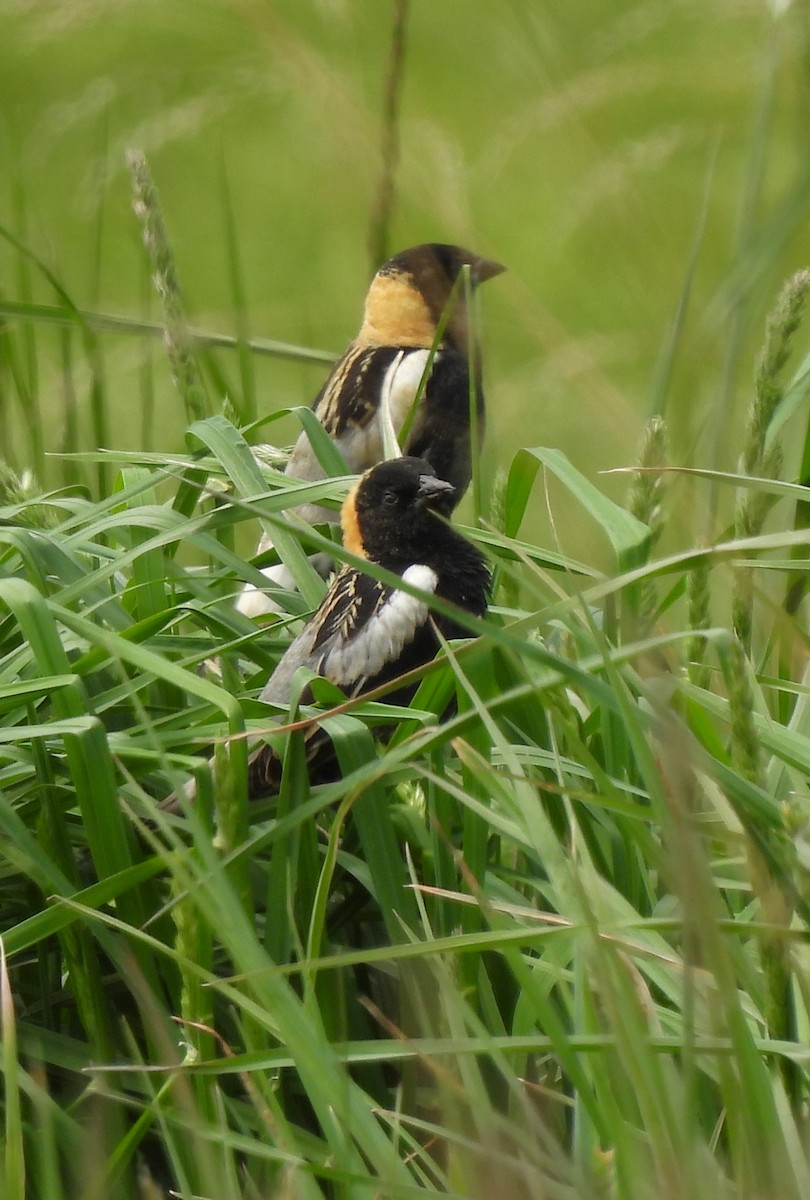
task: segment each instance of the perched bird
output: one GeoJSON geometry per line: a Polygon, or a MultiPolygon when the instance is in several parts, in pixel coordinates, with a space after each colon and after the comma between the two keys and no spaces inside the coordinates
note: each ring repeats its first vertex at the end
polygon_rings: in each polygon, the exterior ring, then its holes
{"type": "MultiPolygon", "coordinates": [[[[446,317],[446,325],[405,442],[403,453],[429,460],[436,474],[454,487],[454,503],[461,499],[471,477],[470,395],[473,388],[479,427],[483,433],[484,411],[479,354],[471,369],[469,317],[464,286],[456,287],[451,310],[446,312],[463,267],[468,267],[472,288],[506,270],[503,266],[456,246],[436,243],[419,245],[398,254],[381,266],[370,283],[359,334],[336,363],[312,406],[321,424],[336,443],[352,472],[361,473],[385,457],[381,412],[386,406],[397,438],[411,410],[441,321],[446,317]]],[[[305,432],[301,434],[294,448],[285,473],[301,480],[317,480],[324,475],[305,432]]],[[[237,608],[248,617],[276,609],[272,601],[259,589],[247,584],[237,602],[237,608]]],[[[331,520],[329,511],[316,505],[305,505],[291,511],[310,524],[331,520]]],[[[270,581],[281,587],[295,587],[289,572],[281,564],[263,571],[270,581]]],[[[266,534],[259,543],[258,553],[270,550],[273,541],[266,534]]]]}
{"type": "MultiPolygon", "coordinates": [[[[486,611],[490,582],[489,571],[483,554],[444,519],[455,503],[455,487],[436,476],[430,463],[421,458],[405,457],[383,462],[367,471],[349,494],[340,513],[345,548],[394,573],[420,590],[451,602],[477,617],[486,611]]],[[[375,579],[348,564],[336,576],[319,609],[284,654],[260,696],[266,702],[287,706],[295,673],[303,666],[335,683],[348,697],[361,695],[433,659],[439,646],[436,628],[448,639],[465,636],[464,627],[440,613],[431,614],[428,602],[375,579]]],[[[255,798],[276,789],[280,776],[279,761],[269,744],[252,753],[250,761],[250,795],[255,798]]],[[[326,746],[324,734],[309,741],[308,756],[312,763],[326,746]]],[[[396,690],[393,700],[406,704],[414,686],[396,690]]],[[[327,747],[323,760],[329,760],[331,749],[327,747]]]]}

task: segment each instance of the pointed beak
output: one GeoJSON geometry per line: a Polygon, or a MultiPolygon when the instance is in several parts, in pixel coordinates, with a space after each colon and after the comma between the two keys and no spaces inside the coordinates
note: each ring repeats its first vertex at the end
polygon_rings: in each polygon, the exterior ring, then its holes
{"type": "Polygon", "coordinates": [[[421,475],[419,478],[418,497],[426,503],[439,500],[447,500],[456,491],[452,484],[431,475],[421,475]]]}
{"type": "Polygon", "coordinates": [[[478,258],[471,265],[471,278],[474,285],[477,285],[485,281],[495,277],[508,269],[505,266],[493,260],[489,260],[484,258],[478,258]]]}

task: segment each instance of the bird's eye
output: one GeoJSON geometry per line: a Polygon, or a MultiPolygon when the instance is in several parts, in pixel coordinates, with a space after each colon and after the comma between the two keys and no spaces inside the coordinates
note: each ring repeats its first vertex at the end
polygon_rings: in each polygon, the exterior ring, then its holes
{"type": "Polygon", "coordinates": [[[385,506],[392,507],[398,504],[399,497],[395,491],[389,489],[384,492],[382,498],[382,502],[385,506]]]}

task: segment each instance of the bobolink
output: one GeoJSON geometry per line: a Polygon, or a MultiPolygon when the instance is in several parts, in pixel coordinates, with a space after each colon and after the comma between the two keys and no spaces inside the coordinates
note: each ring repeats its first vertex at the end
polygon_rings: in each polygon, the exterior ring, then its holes
{"type": "MultiPolygon", "coordinates": [[[[479,429],[483,431],[484,410],[479,357],[476,353],[471,382],[469,317],[464,286],[457,286],[463,267],[468,267],[472,288],[506,270],[503,266],[457,246],[431,242],[402,251],[380,267],[370,284],[359,334],[336,363],[312,406],[319,420],[335,442],[352,472],[361,473],[383,459],[382,403],[386,400],[397,437],[414,402],[440,322],[446,317],[446,325],[403,448],[404,453],[429,460],[437,476],[452,484],[454,503],[461,499],[471,477],[470,395],[472,386],[476,400],[479,429]],[[452,310],[446,313],[452,295],[452,310]]],[[[305,433],[300,434],[285,472],[301,480],[317,480],[324,474],[305,433]]],[[[247,584],[236,605],[242,613],[252,617],[276,608],[264,593],[247,584]]],[[[330,520],[329,511],[314,504],[293,509],[298,517],[312,524],[330,520]]],[[[265,569],[264,574],[277,586],[294,587],[289,572],[281,565],[265,569]]],[[[258,553],[270,550],[273,541],[265,534],[259,544],[258,553]]]]}
{"type": "MultiPolygon", "coordinates": [[[[428,461],[411,456],[380,463],[365,473],[347,497],[340,515],[345,548],[396,574],[420,590],[453,603],[477,617],[486,611],[491,574],[480,551],[441,517],[453,506],[454,485],[437,477],[428,461]]],[[[315,615],[287,649],[260,696],[266,702],[284,706],[289,703],[293,676],[303,666],[335,683],[348,697],[360,695],[432,660],[439,646],[436,628],[447,639],[465,636],[464,627],[440,613],[431,614],[428,602],[375,579],[348,564],[339,572],[315,615]]],[[[252,754],[250,766],[250,795],[255,798],[273,790],[279,782],[279,763],[273,750],[267,744],[252,754]]],[[[309,756],[311,760],[324,748],[324,739],[312,739],[309,756]]],[[[392,699],[405,704],[414,687],[397,690],[392,699]]]]}

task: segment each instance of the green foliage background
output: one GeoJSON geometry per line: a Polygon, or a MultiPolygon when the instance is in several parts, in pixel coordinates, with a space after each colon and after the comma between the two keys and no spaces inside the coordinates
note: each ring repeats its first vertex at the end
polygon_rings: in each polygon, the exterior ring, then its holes
{"type": "MultiPolygon", "coordinates": [[[[488,461],[506,466],[520,444],[559,444],[586,473],[628,463],[644,417],[665,404],[678,458],[729,469],[739,450],[740,413],[765,314],[783,277],[809,259],[806,131],[808,104],[806,8],[730,0],[642,3],[590,0],[587,4],[416,0],[409,6],[392,249],[423,240],[457,240],[508,263],[510,273],[484,299],[491,428],[488,461]],[[689,275],[691,290],[680,351],[670,363],[666,348],[689,275]]],[[[355,332],[369,267],[369,220],[379,183],[382,110],[393,6],[379,0],[236,2],[5,2],[0,57],[4,222],[50,264],[78,306],[138,316],[146,303],[138,234],[131,213],[124,150],[143,148],[155,175],[192,320],[203,328],[232,333],[236,325],[222,192],[228,190],[244,277],[244,301],[250,333],[338,353],[355,332]]],[[[123,447],[140,442],[139,396],[131,342],[105,338],[116,388],[110,438],[123,447]]],[[[323,368],[268,361],[260,367],[259,411],[312,400],[323,368]]],[[[61,423],[60,374],[54,367],[38,381],[53,439],[61,423]]],[[[183,414],[168,401],[158,405],[157,442],[177,442],[183,414]]],[[[20,267],[14,251],[2,250],[7,296],[20,267]]],[[[5,426],[23,464],[15,416],[5,426]]],[[[89,443],[85,404],[79,402],[83,441],[89,443]]],[[[557,505],[556,523],[566,533],[565,506],[557,505]]]]}

